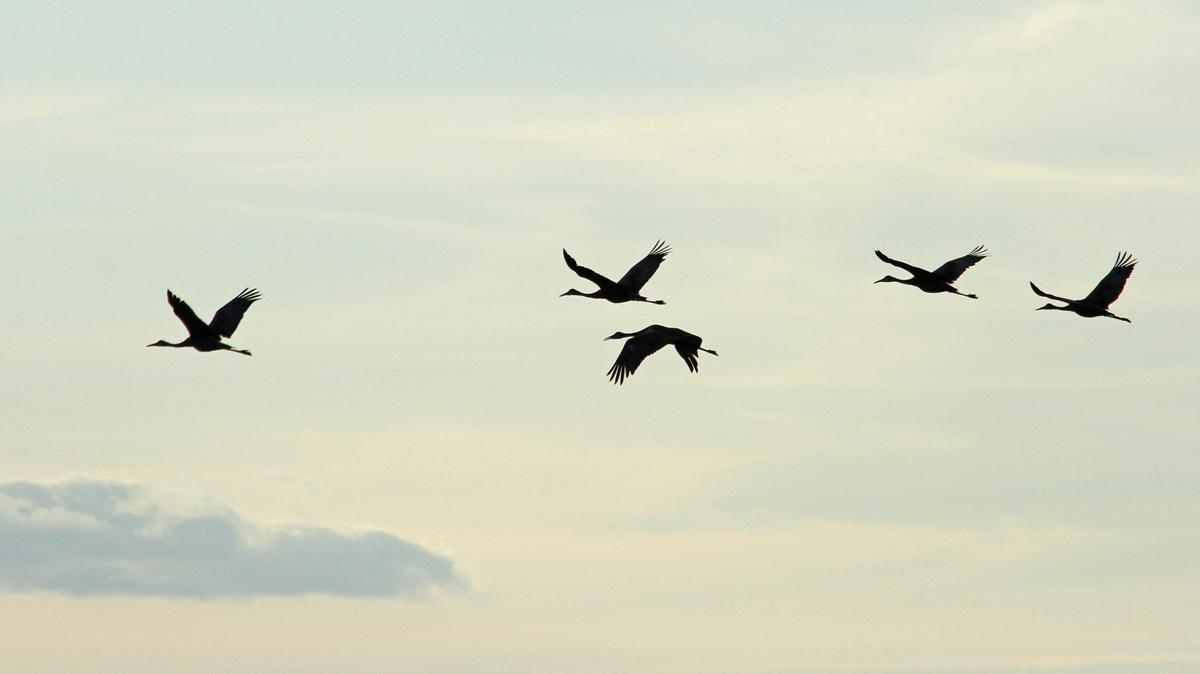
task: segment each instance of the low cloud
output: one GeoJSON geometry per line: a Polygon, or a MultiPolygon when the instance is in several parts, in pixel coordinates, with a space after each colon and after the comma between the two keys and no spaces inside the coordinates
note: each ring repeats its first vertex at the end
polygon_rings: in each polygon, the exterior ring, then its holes
{"type": "Polygon", "coordinates": [[[421,599],[437,589],[455,589],[464,586],[451,560],[384,531],[340,530],[306,524],[256,525],[223,505],[186,503],[134,483],[82,479],[62,483],[0,482],[0,587],[13,591],[53,591],[76,595],[152,595],[202,598],[313,594],[421,599]]]}

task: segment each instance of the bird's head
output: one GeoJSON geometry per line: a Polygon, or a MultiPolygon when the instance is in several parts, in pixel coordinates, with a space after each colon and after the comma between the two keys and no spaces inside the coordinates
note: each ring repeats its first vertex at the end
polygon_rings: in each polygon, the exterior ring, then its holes
{"type": "Polygon", "coordinates": [[[174,346],[166,340],[159,340],[154,343],[146,345],[149,347],[157,347],[174,346]]]}
{"type": "Polygon", "coordinates": [[[585,296],[585,293],[572,288],[565,292],[560,295],[560,297],[565,296],[573,296],[571,295],[585,296]]]}
{"type": "Polygon", "coordinates": [[[890,275],[887,275],[873,283],[892,282],[900,282],[900,279],[897,278],[890,275]]]}
{"type": "Polygon", "coordinates": [[[1037,310],[1048,310],[1059,309],[1060,307],[1050,303],[1048,303],[1036,309],[1037,310]]]}
{"type": "Polygon", "coordinates": [[[621,332],[616,332],[608,337],[604,338],[604,342],[605,341],[616,339],[621,339],[632,336],[630,334],[621,332]]]}

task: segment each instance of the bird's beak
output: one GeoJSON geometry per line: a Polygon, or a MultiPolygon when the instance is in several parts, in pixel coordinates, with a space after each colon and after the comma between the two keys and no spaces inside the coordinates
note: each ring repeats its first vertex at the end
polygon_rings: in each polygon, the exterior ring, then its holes
{"type": "Polygon", "coordinates": [[[569,290],[568,292],[565,292],[559,295],[561,297],[563,296],[567,296],[569,294],[569,290]]]}

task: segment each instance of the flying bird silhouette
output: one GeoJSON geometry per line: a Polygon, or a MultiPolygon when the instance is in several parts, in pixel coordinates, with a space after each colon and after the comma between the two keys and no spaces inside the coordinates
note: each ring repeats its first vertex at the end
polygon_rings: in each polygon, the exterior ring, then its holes
{"type": "Polygon", "coordinates": [[[977,295],[962,293],[952,285],[965,271],[989,254],[981,244],[966,255],[949,261],[942,265],[932,272],[888,257],[877,249],[875,253],[880,260],[905,270],[912,274],[912,278],[901,279],[888,275],[874,283],[893,282],[914,286],[927,293],[937,293],[946,292],[970,298],[977,299],[977,295]]]}
{"type": "Polygon", "coordinates": [[[177,344],[162,340],[146,346],[151,347],[190,347],[203,352],[227,350],[250,356],[250,351],[235,348],[223,342],[222,337],[231,337],[251,304],[261,298],[257,290],[247,288],[217,311],[210,322],[206,324],[198,317],[188,304],[168,289],[167,299],[175,314],[184,325],[189,333],[188,338],[177,344]]]}
{"type": "Polygon", "coordinates": [[[666,303],[662,300],[650,300],[639,294],[642,288],[654,274],[671,250],[661,239],[644,258],[637,263],[618,281],[614,282],[590,269],[580,265],[563,248],[563,256],[568,267],[578,275],[596,284],[599,288],[591,293],[584,293],[572,288],[559,296],[575,295],[605,300],[615,303],[634,301],[648,302],[661,305],[666,303]]]}
{"type": "Polygon", "coordinates": [[[1129,253],[1120,252],[1112,268],[1087,297],[1081,300],[1073,300],[1045,293],[1032,282],[1029,283],[1033,291],[1040,296],[1066,303],[1068,306],[1059,306],[1049,303],[1037,309],[1069,311],[1086,318],[1104,316],[1131,323],[1130,319],[1111,314],[1108,308],[1121,294],[1137,262],[1129,253]]]}
{"type": "Polygon", "coordinates": [[[717,352],[702,347],[702,338],[679,329],[657,325],[651,325],[634,333],[616,332],[604,340],[630,338],[625,343],[618,357],[607,374],[613,383],[622,384],[625,379],[633,374],[644,359],[668,344],[672,344],[691,372],[698,372],[698,350],[717,356],[717,352]]]}

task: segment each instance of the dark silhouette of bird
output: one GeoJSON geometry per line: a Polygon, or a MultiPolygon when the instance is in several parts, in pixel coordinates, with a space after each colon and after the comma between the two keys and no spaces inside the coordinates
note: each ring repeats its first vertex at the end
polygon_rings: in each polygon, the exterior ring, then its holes
{"type": "Polygon", "coordinates": [[[599,288],[591,293],[584,293],[572,288],[559,296],[575,295],[605,300],[615,303],[634,301],[648,302],[661,305],[666,303],[662,300],[650,300],[639,294],[642,288],[654,274],[671,250],[661,239],[644,258],[637,263],[618,281],[614,282],[590,269],[580,265],[563,248],[563,256],[568,267],[578,275],[596,284],[599,288]]]}
{"type": "Polygon", "coordinates": [[[231,337],[251,304],[261,298],[257,290],[247,288],[217,311],[210,322],[206,324],[198,317],[188,304],[168,289],[167,299],[175,314],[184,325],[189,333],[188,338],[177,344],[162,340],[146,346],[150,347],[190,347],[203,352],[226,350],[250,356],[250,351],[238,349],[222,342],[222,337],[231,337]]]}
{"type": "Polygon", "coordinates": [[[625,343],[618,357],[607,374],[613,383],[622,384],[625,379],[633,374],[644,359],[668,344],[674,345],[676,351],[687,365],[691,372],[698,372],[698,350],[717,356],[717,352],[702,347],[702,338],[679,329],[657,325],[651,325],[634,333],[616,332],[604,340],[630,338],[625,343]]]}
{"type": "Polygon", "coordinates": [[[940,293],[945,292],[976,299],[978,295],[962,293],[952,285],[966,270],[987,256],[989,254],[981,244],[966,255],[947,262],[932,272],[888,257],[877,249],[875,253],[880,260],[905,270],[912,274],[912,278],[901,279],[888,275],[874,283],[893,282],[914,286],[927,293],[940,293]]]}
{"type": "Polygon", "coordinates": [[[1059,306],[1048,303],[1036,310],[1054,310],[1069,311],[1086,318],[1104,316],[1130,323],[1130,319],[1111,314],[1108,308],[1121,294],[1137,262],[1129,253],[1120,252],[1112,268],[1087,297],[1081,300],[1073,300],[1045,293],[1032,282],[1029,283],[1033,291],[1040,296],[1066,303],[1068,306],[1059,306]]]}

